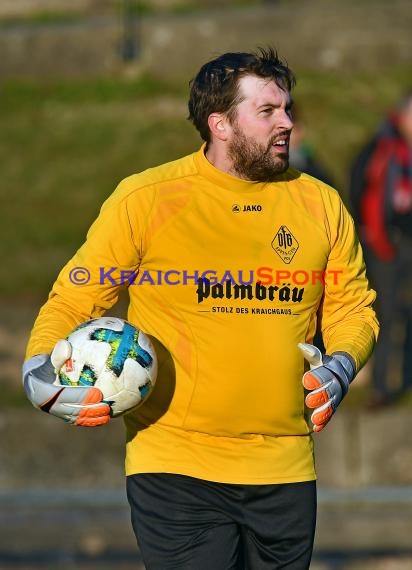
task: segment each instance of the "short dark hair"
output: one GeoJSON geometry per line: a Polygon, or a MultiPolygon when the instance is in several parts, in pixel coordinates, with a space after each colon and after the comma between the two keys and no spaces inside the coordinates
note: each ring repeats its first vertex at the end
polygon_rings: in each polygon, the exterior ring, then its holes
{"type": "Polygon", "coordinates": [[[208,124],[208,116],[214,112],[226,114],[229,120],[233,120],[236,114],[236,107],[241,101],[239,93],[239,80],[246,75],[251,75],[275,81],[278,86],[288,91],[292,89],[296,82],[295,75],[285,62],[280,59],[276,50],[271,47],[264,48],[260,47],[256,52],[248,53],[239,52],[231,53],[226,53],[203,65],[197,75],[190,82],[190,92],[188,104],[189,112],[188,118],[195,126],[204,141],[210,142],[210,132],[208,124]]]}

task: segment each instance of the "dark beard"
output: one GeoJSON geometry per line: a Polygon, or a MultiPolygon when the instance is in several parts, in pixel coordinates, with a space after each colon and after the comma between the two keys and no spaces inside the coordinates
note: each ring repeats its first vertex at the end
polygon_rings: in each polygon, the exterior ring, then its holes
{"type": "Polygon", "coordinates": [[[289,166],[289,160],[288,153],[274,158],[271,153],[273,140],[266,148],[245,136],[243,132],[236,126],[233,127],[234,139],[229,143],[228,150],[228,158],[232,161],[234,173],[241,178],[258,182],[271,182],[275,180],[278,175],[286,171],[289,166]]]}

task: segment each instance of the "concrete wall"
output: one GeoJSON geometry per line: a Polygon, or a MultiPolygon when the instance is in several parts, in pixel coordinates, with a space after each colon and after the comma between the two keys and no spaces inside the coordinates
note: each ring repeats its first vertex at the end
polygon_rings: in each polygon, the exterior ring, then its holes
{"type": "MultiPolygon", "coordinates": [[[[78,553],[104,557],[107,551],[128,553],[134,558],[135,542],[130,526],[124,486],[123,464],[124,454],[124,434],[122,420],[115,420],[102,428],[91,429],[73,428],[53,417],[34,410],[28,402],[25,410],[0,412],[0,514],[0,564],[2,568],[2,553],[30,560],[31,551],[65,559],[78,553]]],[[[324,432],[315,436],[318,474],[319,503],[315,555],[313,570],[404,570],[412,568],[411,536],[412,532],[412,415],[408,409],[399,408],[371,414],[347,411],[342,407],[324,432]]],[[[83,568],[73,563],[72,568],[83,568]]],[[[55,567],[67,568],[59,563],[55,567]]]]}
{"type": "Polygon", "coordinates": [[[333,486],[341,488],[363,488],[371,486],[412,485],[412,414],[410,408],[393,407],[378,411],[347,411],[344,404],[325,430],[315,436],[318,475],[321,483],[326,486],[333,486]]]}
{"type": "Polygon", "coordinates": [[[0,18],[16,18],[29,17],[37,14],[48,13],[58,14],[76,12],[85,13],[91,10],[101,8],[106,8],[116,3],[112,0],[1,0],[0,5],[0,18]]]}
{"type": "Polygon", "coordinates": [[[34,25],[30,26],[18,25],[0,28],[0,78],[17,78],[44,79],[98,76],[112,74],[118,69],[121,59],[120,28],[114,20],[101,18],[81,23],[73,23],[49,25],[34,25]]]}
{"type": "Polygon", "coordinates": [[[394,64],[412,62],[412,11],[408,0],[357,2],[342,2],[338,0],[313,0],[309,2],[291,0],[253,8],[232,9],[226,8],[196,12],[184,15],[163,15],[143,17],[136,27],[135,35],[140,49],[139,59],[124,65],[121,56],[123,33],[121,17],[90,17],[80,22],[50,25],[14,26],[0,26],[0,78],[17,77],[63,77],[147,72],[177,80],[188,80],[204,61],[223,51],[252,49],[259,45],[274,44],[294,67],[324,69],[379,69],[394,64]]]}
{"type": "MultiPolygon", "coordinates": [[[[0,413],[0,489],[16,489],[26,487],[29,482],[32,487],[52,487],[81,488],[96,485],[100,488],[123,487],[123,475],[124,437],[122,421],[118,419],[100,429],[80,429],[71,427],[56,419],[32,408],[28,402],[26,409],[17,411],[4,411],[0,413]]],[[[396,408],[373,413],[346,411],[343,406],[326,429],[315,437],[318,476],[320,486],[350,492],[371,487],[412,486],[412,415],[409,408],[396,408]]]]}

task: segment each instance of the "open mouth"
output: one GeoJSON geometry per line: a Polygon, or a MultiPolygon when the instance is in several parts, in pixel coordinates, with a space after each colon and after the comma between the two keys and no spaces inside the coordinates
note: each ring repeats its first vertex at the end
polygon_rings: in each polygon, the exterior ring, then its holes
{"type": "Polygon", "coordinates": [[[287,152],[289,147],[288,140],[286,139],[280,139],[271,144],[275,149],[281,152],[287,152]]]}

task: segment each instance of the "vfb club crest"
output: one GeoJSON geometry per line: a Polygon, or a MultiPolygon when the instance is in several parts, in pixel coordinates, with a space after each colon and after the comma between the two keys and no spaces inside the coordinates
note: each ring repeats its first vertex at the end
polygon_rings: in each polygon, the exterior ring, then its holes
{"type": "Polygon", "coordinates": [[[299,247],[299,243],[287,227],[288,226],[283,225],[279,229],[274,238],[271,244],[273,249],[279,256],[286,265],[290,263],[299,247]]]}

